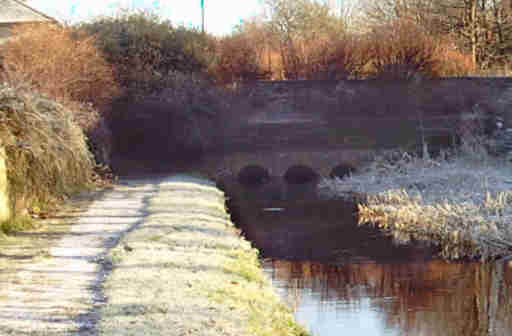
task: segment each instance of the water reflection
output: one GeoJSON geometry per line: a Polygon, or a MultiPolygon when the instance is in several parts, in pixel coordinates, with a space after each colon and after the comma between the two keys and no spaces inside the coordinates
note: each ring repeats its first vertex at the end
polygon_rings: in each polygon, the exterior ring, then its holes
{"type": "Polygon", "coordinates": [[[434,259],[435,251],[422,246],[395,246],[390,238],[384,236],[376,229],[357,226],[354,204],[303,197],[284,200],[273,197],[267,199],[259,194],[250,194],[250,189],[237,193],[235,188],[227,191],[232,198],[230,208],[234,219],[246,236],[262,253],[265,258],[264,267],[279,293],[295,310],[297,319],[316,335],[327,336],[331,335],[414,336],[449,336],[512,335],[512,263],[481,264],[477,263],[451,263],[434,259]]]}
{"type": "Polygon", "coordinates": [[[511,312],[512,269],[506,265],[498,265],[470,263],[449,263],[437,260],[424,263],[387,264],[369,263],[338,266],[306,261],[294,261],[274,260],[264,262],[265,269],[283,298],[295,309],[297,319],[304,324],[316,335],[337,335],[341,333],[365,335],[508,335],[512,333],[511,312]]]}

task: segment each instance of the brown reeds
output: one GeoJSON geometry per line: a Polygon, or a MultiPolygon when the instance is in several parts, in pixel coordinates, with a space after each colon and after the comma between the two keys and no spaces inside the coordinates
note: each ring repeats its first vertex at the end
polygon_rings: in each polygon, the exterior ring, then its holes
{"type": "Polygon", "coordinates": [[[377,159],[363,171],[342,180],[325,180],[322,185],[322,190],[331,196],[339,196],[351,191],[366,195],[359,204],[359,224],[369,223],[376,225],[392,235],[398,243],[409,243],[415,240],[424,241],[440,247],[442,257],[449,259],[472,258],[488,259],[511,254],[512,250],[512,231],[509,224],[512,219],[512,195],[508,171],[509,167],[502,159],[489,157],[483,158],[481,148],[471,153],[475,145],[463,148],[449,159],[440,158],[436,159],[413,157],[406,153],[392,159],[377,159]]]}

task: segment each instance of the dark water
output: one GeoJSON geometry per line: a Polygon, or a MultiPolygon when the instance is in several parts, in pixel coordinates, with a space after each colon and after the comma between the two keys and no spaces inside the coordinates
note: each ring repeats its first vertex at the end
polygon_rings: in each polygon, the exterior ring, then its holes
{"type": "Polygon", "coordinates": [[[310,197],[288,198],[288,200],[266,199],[256,192],[236,189],[227,192],[233,197],[230,206],[235,220],[244,233],[262,253],[264,268],[281,297],[295,310],[296,319],[315,335],[358,335],[385,336],[406,335],[414,336],[455,335],[512,335],[512,263],[505,262],[486,264],[464,262],[445,262],[434,257],[436,251],[416,243],[411,247],[398,246],[374,228],[356,226],[354,205],[338,201],[325,201],[310,197]]]}

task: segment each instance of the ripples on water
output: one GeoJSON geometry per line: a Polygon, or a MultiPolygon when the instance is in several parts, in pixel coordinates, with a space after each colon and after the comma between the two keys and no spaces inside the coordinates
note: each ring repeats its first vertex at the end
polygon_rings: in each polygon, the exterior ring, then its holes
{"type": "Polygon", "coordinates": [[[337,201],[306,200],[284,201],[238,198],[235,192],[231,206],[235,220],[246,236],[262,252],[264,268],[279,294],[295,311],[296,318],[315,335],[324,336],[336,335],[401,336],[443,336],[512,335],[512,263],[481,264],[477,263],[447,262],[433,258],[435,251],[419,245],[411,247],[395,246],[392,241],[373,228],[356,226],[354,205],[337,201]]]}

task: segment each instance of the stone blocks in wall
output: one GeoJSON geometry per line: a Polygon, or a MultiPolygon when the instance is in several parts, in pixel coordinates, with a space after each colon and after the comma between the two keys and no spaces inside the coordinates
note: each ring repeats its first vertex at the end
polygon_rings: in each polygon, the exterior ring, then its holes
{"type": "Polygon", "coordinates": [[[10,209],[8,195],[7,176],[6,157],[5,150],[0,144],[0,223],[10,218],[10,209]]]}

